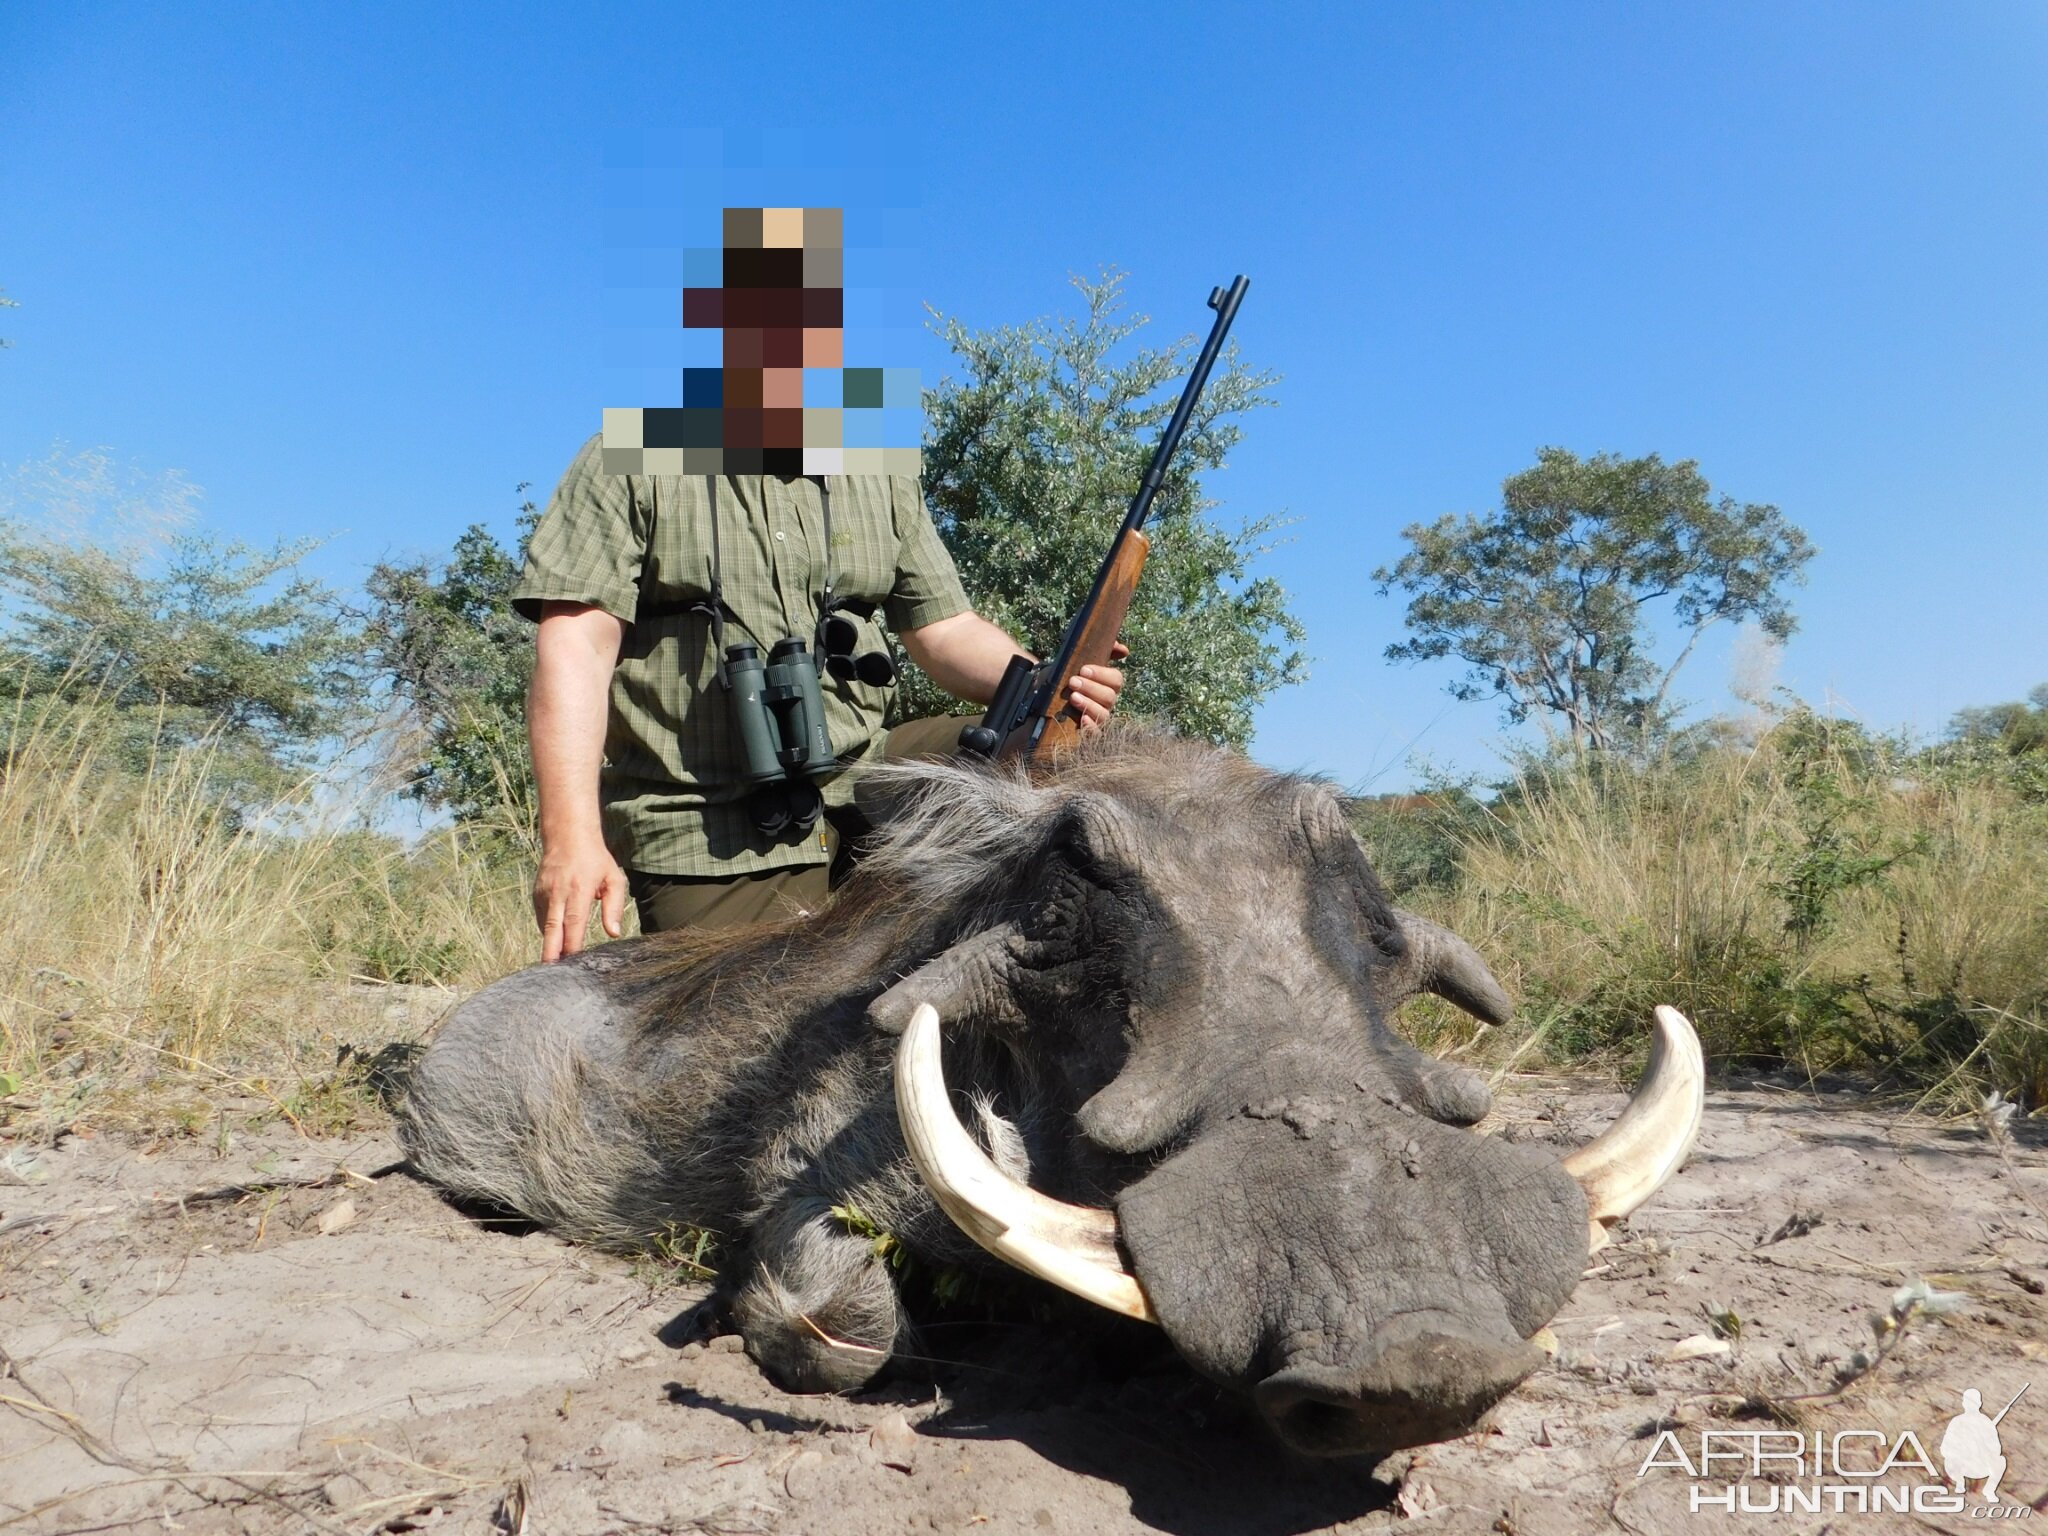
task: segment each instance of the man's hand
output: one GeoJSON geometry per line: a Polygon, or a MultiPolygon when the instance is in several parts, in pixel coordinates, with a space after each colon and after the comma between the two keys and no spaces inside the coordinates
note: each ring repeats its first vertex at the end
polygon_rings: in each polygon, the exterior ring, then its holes
{"type": "Polygon", "coordinates": [[[603,931],[613,939],[621,935],[627,876],[601,842],[580,842],[562,850],[546,847],[532,893],[534,911],[542,936],[542,961],[549,964],[564,956],[578,953],[583,947],[593,901],[600,904],[603,931]]]}
{"type": "MultiPolygon", "coordinates": [[[[1106,723],[1116,704],[1125,681],[1122,668],[1106,665],[1091,665],[1080,668],[1071,679],[1070,703],[1081,718],[1080,732],[1085,735],[1093,733],[1106,723]]],[[[1119,640],[1112,647],[1112,659],[1120,661],[1129,656],[1129,648],[1119,640]]]]}

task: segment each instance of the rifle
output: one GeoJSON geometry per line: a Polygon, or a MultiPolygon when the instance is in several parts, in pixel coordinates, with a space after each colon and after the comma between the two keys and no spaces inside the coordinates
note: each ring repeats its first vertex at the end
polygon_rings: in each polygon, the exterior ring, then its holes
{"type": "Polygon", "coordinates": [[[1077,741],[1081,722],[1069,699],[1072,679],[1083,666],[1108,663],[1150,549],[1143,525],[1250,282],[1239,274],[1227,290],[1213,288],[1207,303],[1217,314],[1174,411],[1084,603],[1072,619],[1054,656],[1038,664],[1022,654],[1012,657],[981,723],[961,730],[960,750],[987,758],[1048,755],[1077,741]]]}

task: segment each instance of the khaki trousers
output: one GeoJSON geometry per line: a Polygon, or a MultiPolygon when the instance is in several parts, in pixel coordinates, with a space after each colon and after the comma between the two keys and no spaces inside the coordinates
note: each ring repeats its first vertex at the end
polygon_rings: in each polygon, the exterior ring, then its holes
{"type": "MultiPolygon", "coordinates": [[[[831,863],[770,870],[739,876],[669,876],[629,870],[629,888],[637,908],[642,932],[650,934],[685,928],[720,929],[816,912],[856,864],[861,842],[872,827],[858,809],[850,806],[827,809],[823,826],[831,863]]],[[[979,721],[979,715],[934,718],[908,722],[888,732],[884,745],[884,761],[899,761],[940,758],[954,754],[962,727],[979,721]]]]}

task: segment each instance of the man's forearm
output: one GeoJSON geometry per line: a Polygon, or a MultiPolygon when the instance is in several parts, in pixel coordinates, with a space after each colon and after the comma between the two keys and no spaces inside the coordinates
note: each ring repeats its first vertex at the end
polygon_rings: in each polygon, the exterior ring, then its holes
{"type": "Polygon", "coordinates": [[[608,718],[610,683],[624,631],[617,617],[589,605],[544,603],[528,699],[528,732],[538,800],[542,855],[533,890],[534,912],[541,932],[542,960],[547,963],[582,950],[593,902],[598,904],[606,934],[616,938],[622,931],[626,878],[604,845],[599,800],[599,778],[608,718]]]}
{"type": "Polygon", "coordinates": [[[1012,655],[1027,654],[998,626],[970,611],[902,634],[903,644],[913,659],[943,689],[961,699],[984,705],[991,699],[1012,655]]]}
{"type": "Polygon", "coordinates": [[[540,829],[545,846],[601,837],[599,781],[607,724],[611,675],[617,652],[618,624],[609,615],[585,613],[551,615],[543,622],[528,699],[528,735],[538,797],[540,829]]]}

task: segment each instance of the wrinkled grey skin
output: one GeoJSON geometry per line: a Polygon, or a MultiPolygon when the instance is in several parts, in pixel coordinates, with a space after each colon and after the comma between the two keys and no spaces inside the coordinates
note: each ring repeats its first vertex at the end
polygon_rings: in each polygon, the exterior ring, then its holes
{"type": "MultiPolygon", "coordinates": [[[[806,923],[729,938],[668,937],[619,944],[497,982],[451,1014],[412,1080],[400,1130],[415,1167],[450,1190],[511,1207],[582,1239],[631,1248],[672,1222],[717,1229],[734,1319],[768,1374],[792,1390],[853,1389],[911,1340],[889,1270],[830,1210],[850,1203],[932,1264],[1000,1269],[941,1215],[906,1160],[892,1097],[893,1038],[922,1000],[941,1008],[954,1103],[1005,1169],[1060,1199],[1116,1209],[1131,1263],[1174,1346],[1203,1374],[1251,1396],[1285,1442],[1310,1453],[1380,1452],[1461,1432],[1541,1359],[1525,1340],[1562,1306],[1587,1260],[1585,1197],[1552,1156],[1462,1130],[1486,1111],[1484,1085],[1406,1045],[1386,1025],[1419,969],[1331,791],[1207,747],[1121,729],[1032,783],[1008,771],[933,764],[874,781],[893,804],[883,847],[831,909],[806,923]]],[[[1466,1002],[1496,1012],[1497,989],[1466,987],[1466,1002]]]]}

